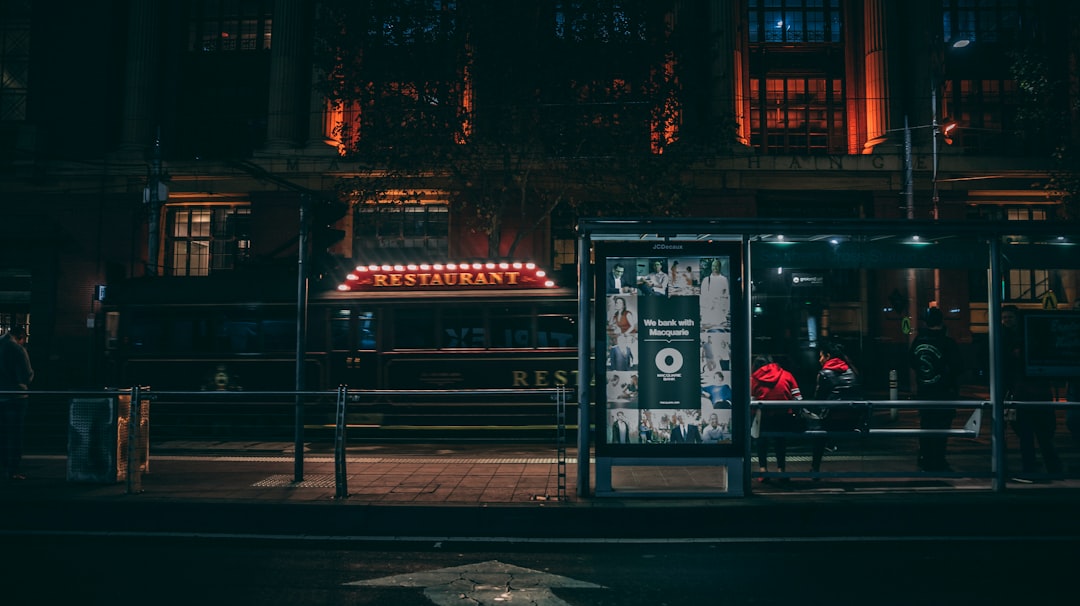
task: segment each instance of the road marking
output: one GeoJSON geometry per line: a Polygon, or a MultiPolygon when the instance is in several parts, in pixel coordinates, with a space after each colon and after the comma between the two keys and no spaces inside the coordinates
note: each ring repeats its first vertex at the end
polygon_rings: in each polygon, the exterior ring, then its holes
{"type": "Polygon", "coordinates": [[[520,601],[536,606],[570,606],[551,592],[551,588],[581,588],[604,589],[600,585],[491,560],[482,562],[424,572],[410,573],[347,583],[343,585],[378,587],[422,587],[426,597],[439,606],[470,604],[494,605],[520,601]]]}

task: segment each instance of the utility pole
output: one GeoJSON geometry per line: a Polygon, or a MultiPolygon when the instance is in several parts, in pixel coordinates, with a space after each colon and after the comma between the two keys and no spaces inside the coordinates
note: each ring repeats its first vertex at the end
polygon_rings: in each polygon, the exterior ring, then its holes
{"type": "Polygon", "coordinates": [[[939,126],[937,118],[937,98],[936,87],[932,83],[931,88],[932,118],[932,215],[933,220],[939,219],[938,166],[938,148],[939,126]]]}
{"type": "Polygon", "coordinates": [[[160,130],[159,128],[152,151],[150,172],[147,185],[144,189],[143,199],[148,209],[148,242],[147,261],[145,269],[145,276],[157,276],[159,264],[158,258],[160,226],[160,207],[168,198],[168,188],[162,181],[162,163],[160,143],[160,130]]]}
{"type": "MultiPolygon", "coordinates": [[[[305,389],[304,368],[306,353],[307,309],[308,297],[308,235],[310,231],[310,196],[305,192],[301,197],[299,212],[297,289],[296,345],[295,372],[295,391],[300,392],[305,389]]],[[[304,399],[298,392],[295,398],[294,451],[294,481],[299,482],[303,481],[304,399]]]]}

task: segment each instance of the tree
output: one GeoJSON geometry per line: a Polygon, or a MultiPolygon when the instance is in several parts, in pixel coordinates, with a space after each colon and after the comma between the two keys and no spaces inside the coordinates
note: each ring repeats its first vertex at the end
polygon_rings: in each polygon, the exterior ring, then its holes
{"type": "Polygon", "coordinates": [[[1066,79],[1055,75],[1059,71],[1054,68],[1048,56],[1042,52],[1029,50],[1013,53],[1010,68],[1018,89],[1020,101],[1016,116],[1016,131],[1021,138],[1043,150],[1053,160],[1049,179],[1044,186],[1047,191],[1054,192],[1061,197],[1064,219],[1073,220],[1080,218],[1080,152],[1077,148],[1077,143],[1067,128],[1062,128],[1062,124],[1070,124],[1077,108],[1067,106],[1062,100],[1070,98],[1067,89],[1069,84],[1066,79]]]}
{"type": "Polygon", "coordinates": [[[341,108],[342,153],[365,168],[364,175],[340,183],[341,189],[367,204],[401,204],[411,191],[431,186],[448,192],[455,217],[463,218],[470,229],[487,237],[489,258],[512,257],[524,238],[546,225],[553,215],[678,215],[689,196],[682,175],[696,155],[680,127],[680,38],[671,26],[670,5],[647,0],[586,0],[572,2],[469,0],[438,2],[411,0],[326,2],[317,29],[321,45],[316,64],[328,74],[326,95],[341,108]]]}

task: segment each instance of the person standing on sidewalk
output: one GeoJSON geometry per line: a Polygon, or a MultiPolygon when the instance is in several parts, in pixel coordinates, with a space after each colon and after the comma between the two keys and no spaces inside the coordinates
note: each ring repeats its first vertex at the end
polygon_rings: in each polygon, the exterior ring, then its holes
{"type": "MultiPolygon", "coordinates": [[[[909,364],[914,371],[916,397],[920,400],[954,400],[958,398],[958,378],[963,370],[962,361],[957,343],[947,334],[940,308],[932,307],[926,312],[925,327],[913,342],[909,352],[909,364]]],[[[921,471],[934,472],[952,471],[946,459],[947,435],[919,437],[920,448],[917,463],[921,471]]],[[[950,428],[956,413],[955,408],[920,408],[920,427],[924,430],[942,430],[950,428]]]]}
{"type": "MultiPolygon", "coordinates": [[[[22,454],[22,435],[28,399],[25,395],[1,394],[0,399],[0,453],[3,472],[9,480],[21,480],[25,478],[20,469],[22,454]]],[[[25,345],[28,335],[23,327],[14,327],[0,338],[0,391],[27,391],[34,374],[25,345]]]]}
{"type": "MultiPolygon", "coordinates": [[[[1046,471],[1053,474],[1062,472],[1062,465],[1053,442],[1057,422],[1055,410],[1050,406],[1021,406],[1016,408],[1012,427],[1018,438],[1022,464],[1022,475],[1013,479],[1020,482],[1029,483],[1033,481],[1029,475],[1040,472],[1036,456],[1036,441],[1041,452],[1046,471]]],[[[1019,309],[1012,305],[1005,305],[1000,314],[1003,331],[1004,384],[1007,400],[1023,402],[1048,402],[1054,400],[1053,387],[1047,380],[1027,377],[1023,354],[1024,338],[1019,309]]]]}
{"type": "MultiPolygon", "coordinates": [[[[850,400],[856,398],[859,386],[859,379],[856,371],[839,343],[825,342],[819,347],[819,361],[821,368],[817,374],[814,399],[822,401],[850,400]]],[[[858,415],[847,409],[822,407],[816,411],[810,411],[807,416],[808,429],[817,427],[826,431],[852,431],[859,425],[858,415]]],[[[814,437],[812,449],[811,472],[818,473],[826,447],[826,437],[814,437]]]]}
{"type": "MultiPolygon", "coordinates": [[[[757,355],[753,360],[751,378],[751,394],[753,400],[802,400],[801,392],[794,377],[767,355],[757,355]]],[[[757,441],[757,452],[760,472],[767,472],[767,458],[770,438],[762,434],[768,431],[785,433],[796,431],[797,413],[794,408],[761,408],[757,412],[761,419],[757,441]]],[[[783,474],[786,466],[786,438],[782,437],[772,438],[776,454],[777,470],[783,474]]],[[[768,479],[762,477],[758,480],[763,482],[768,479]]]]}

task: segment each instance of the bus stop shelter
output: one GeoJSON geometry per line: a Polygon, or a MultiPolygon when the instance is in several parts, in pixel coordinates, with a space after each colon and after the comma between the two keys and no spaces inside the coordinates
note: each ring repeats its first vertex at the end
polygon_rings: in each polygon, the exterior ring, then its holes
{"type": "MultiPolygon", "coordinates": [[[[906,355],[927,308],[939,307],[950,333],[963,347],[971,408],[985,407],[991,419],[991,447],[985,468],[967,472],[989,480],[995,490],[1003,490],[1006,480],[1005,411],[1026,404],[1008,402],[1002,385],[1001,306],[1012,303],[1024,312],[1028,338],[1023,349],[1025,374],[1060,383],[1080,374],[1077,313],[1080,228],[1065,222],[980,221],[685,219],[622,218],[582,220],[579,224],[579,413],[577,494],[590,495],[592,483],[588,452],[595,452],[595,496],[744,496],[752,488],[751,421],[758,404],[751,401],[749,376],[753,356],[766,353],[784,362],[811,399],[819,345],[826,340],[842,343],[858,364],[866,407],[886,411],[896,393],[911,393],[906,355]],[[657,467],[688,469],[686,483],[661,486],[635,481],[657,467]]],[[[830,472],[831,477],[875,477],[875,469],[830,472]]]]}

